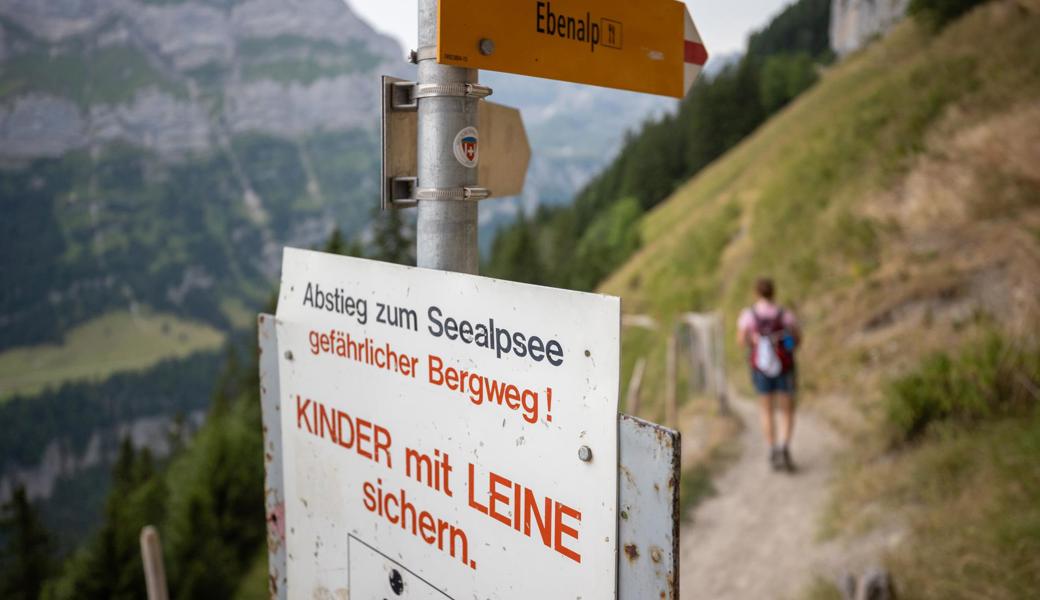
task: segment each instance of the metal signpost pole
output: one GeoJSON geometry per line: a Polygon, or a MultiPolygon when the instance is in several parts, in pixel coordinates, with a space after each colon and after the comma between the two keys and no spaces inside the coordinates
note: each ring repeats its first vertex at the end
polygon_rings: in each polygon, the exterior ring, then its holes
{"type": "Polygon", "coordinates": [[[459,89],[478,80],[478,70],[438,64],[436,60],[438,0],[420,0],[418,18],[418,176],[417,266],[422,267],[476,274],[478,270],[477,222],[478,208],[476,200],[464,197],[464,190],[477,186],[477,169],[463,165],[455,156],[456,138],[465,128],[478,126],[478,97],[462,95],[423,95],[423,89],[459,89]]]}

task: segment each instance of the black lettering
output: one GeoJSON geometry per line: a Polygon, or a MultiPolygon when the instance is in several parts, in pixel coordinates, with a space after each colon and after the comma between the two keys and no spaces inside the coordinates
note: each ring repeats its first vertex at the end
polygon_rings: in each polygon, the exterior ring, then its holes
{"type": "Polygon", "coordinates": [[[557,340],[550,340],[546,345],[546,356],[550,364],[554,366],[560,366],[563,361],[563,348],[557,340]]]}
{"type": "Polygon", "coordinates": [[[443,334],[443,327],[439,319],[439,318],[443,313],[437,306],[431,306],[428,310],[428,318],[434,324],[428,327],[431,334],[435,337],[441,337],[443,334]]]}
{"type": "MultiPolygon", "coordinates": [[[[592,18],[591,11],[587,11],[584,17],[553,12],[550,2],[536,1],[535,30],[538,33],[589,44],[589,52],[594,52],[596,47],[600,42],[600,24],[592,18]]],[[[613,25],[610,25],[611,40],[613,38],[613,25]]]]}
{"type": "Polygon", "coordinates": [[[459,336],[462,341],[468,344],[473,341],[473,328],[472,324],[468,321],[462,321],[460,325],[459,332],[459,336]]]}
{"type": "Polygon", "coordinates": [[[500,359],[503,353],[508,354],[512,346],[509,333],[507,330],[501,329],[497,329],[494,336],[497,348],[496,349],[497,357],[500,359]]]}
{"type": "Polygon", "coordinates": [[[542,339],[538,336],[535,335],[528,338],[528,350],[531,358],[537,362],[541,362],[545,356],[544,353],[544,347],[542,339]]]}
{"type": "Polygon", "coordinates": [[[363,325],[367,323],[367,300],[363,299],[357,301],[357,314],[358,322],[363,325]]]}
{"type": "Polygon", "coordinates": [[[518,357],[523,358],[527,356],[527,347],[525,341],[525,337],[523,333],[517,332],[513,334],[513,344],[515,348],[514,352],[518,357]]]}

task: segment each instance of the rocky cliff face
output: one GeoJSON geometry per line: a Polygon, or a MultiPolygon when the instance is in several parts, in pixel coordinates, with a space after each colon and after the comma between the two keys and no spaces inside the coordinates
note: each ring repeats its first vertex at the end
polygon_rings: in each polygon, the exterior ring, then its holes
{"type": "Polygon", "coordinates": [[[875,37],[886,32],[905,16],[909,0],[833,0],[831,14],[831,44],[833,49],[839,56],[847,54],[860,48],[875,37]]]}
{"type": "Polygon", "coordinates": [[[0,159],[17,160],[58,156],[69,151],[120,141],[172,156],[207,150],[223,136],[254,132],[296,137],[315,130],[335,131],[370,126],[378,108],[374,73],[402,71],[403,53],[395,41],[375,32],[352,14],[340,0],[3,0],[0,4],[0,57],[11,72],[0,89],[0,159]]]}

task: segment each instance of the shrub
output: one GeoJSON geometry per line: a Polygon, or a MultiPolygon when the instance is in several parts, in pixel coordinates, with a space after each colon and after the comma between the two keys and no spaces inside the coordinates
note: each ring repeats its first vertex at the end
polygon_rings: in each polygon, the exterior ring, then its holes
{"type": "Polygon", "coordinates": [[[1025,349],[992,333],[954,356],[944,353],[936,354],[924,360],[917,370],[891,382],[886,391],[885,405],[887,421],[895,443],[911,441],[923,434],[932,423],[943,421],[968,423],[1014,413],[1040,402],[1040,354],[1034,349],[1025,349]]]}

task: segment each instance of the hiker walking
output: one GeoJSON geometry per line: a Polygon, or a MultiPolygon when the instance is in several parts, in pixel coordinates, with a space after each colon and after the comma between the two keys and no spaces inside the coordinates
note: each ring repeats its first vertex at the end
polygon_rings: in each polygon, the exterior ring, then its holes
{"type": "Polygon", "coordinates": [[[748,351],[752,382],[761,399],[760,412],[765,436],[770,449],[769,460],[773,469],[793,471],[794,466],[789,452],[795,417],[796,367],[794,358],[795,350],[800,342],[800,333],[796,317],[792,312],[774,303],[775,286],[770,278],[761,278],[756,283],[757,300],[753,305],[743,310],[739,317],[737,327],[738,344],[748,351]],[[781,429],[778,444],[774,415],[778,403],[781,414],[781,429]]]}

